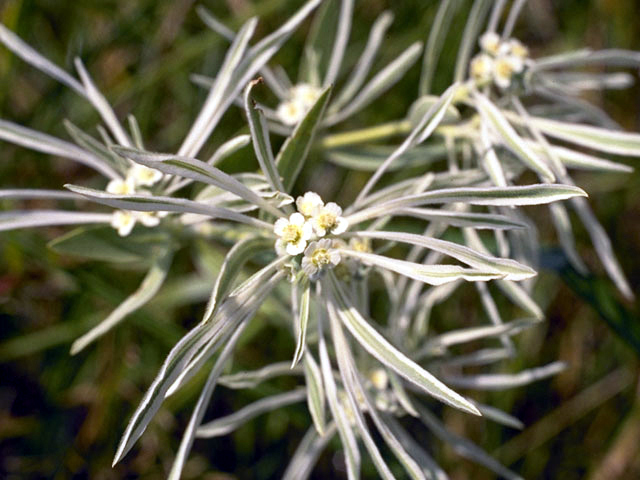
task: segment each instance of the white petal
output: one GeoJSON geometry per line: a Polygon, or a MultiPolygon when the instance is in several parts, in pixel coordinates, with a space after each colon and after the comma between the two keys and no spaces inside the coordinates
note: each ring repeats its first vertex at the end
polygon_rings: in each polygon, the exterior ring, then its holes
{"type": "Polygon", "coordinates": [[[289,220],[282,218],[280,218],[275,222],[274,227],[274,233],[279,236],[281,236],[285,227],[289,224],[289,220]]]}
{"type": "Polygon", "coordinates": [[[336,223],[335,225],[332,229],[332,233],[337,235],[342,233],[346,231],[348,227],[348,221],[343,217],[339,217],[336,219],[336,223]]]}
{"type": "Polygon", "coordinates": [[[302,239],[295,243],[288,243],[286,246],[286,252],[290,255],[294,256],[299,254],[303,252],[304,251],[307,244],[306,240],[302,239]]]}
{"type": "Polygon", "coordinates": [[[281,256],[283,256],[287,254],[284,241],[282,239],[278,239],[275,243],[275,249],[277,254],[281,256]]]}
{"type": "Polygon", "coordinates": [[[306,220],[304,216],[300,213],[295,212],[297,213],[290,214],[292,215],[289,218],[289,223],[295,225],[299,226],[303,226],[305,224],[306,220]]]}
{"type": "Polygon", "coordinates": [[[328,202],[324,207],[325,210],[333,214],[338,217],[338,216],[342,215],[342,211],[341,207],[334,202],[328,202]]]}

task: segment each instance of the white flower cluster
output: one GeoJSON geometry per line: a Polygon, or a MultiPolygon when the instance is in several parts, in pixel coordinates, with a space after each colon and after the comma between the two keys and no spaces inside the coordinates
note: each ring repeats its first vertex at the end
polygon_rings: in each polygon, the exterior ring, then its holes
{"type": "Polygon", "coordinates": [[[317,100],[320,94],[320,89],[309,84],[305,83],[294,85],[289,91],[289,98],[281,102],[277,109],[277,114],[278,118],[284,125],[291,126],[297,125],[317,100]]]}
{"type": "Polygon", "coordinates": [[[327,238],[321,238],[330,235],[338,235],[346,231],[348,224],[346,219],[342,217],[342,208],[333,202],[324,203],[319,195],[313,192],[308,192],[296,199],[296,206],[298,211],[285,218],[278,219],[274,225],[274,233],[279,237],[276,242],[275,249],[279,255],[290,255],[294,256],[305,252],[302,261],[302,270],[313,280],[317,279],[325,268],[334,268],[340,261],[340,254],[334,247],[334,240],[327,238]]]}
{"type": "MultiPolygon", "coordinates": [[[[148,193],[144,189],[140,190],[140,187],[151,187],[162,178],[162,172],[139,164],[135,164],[128,170],[125,179],[113,179],[107,184],[106,192],[117,195],[131,195],[137,193],[148,193]]],[[[116,229],[120,236],[128,236],[138,221],[147,227],[153,227],[159,224],[161,215],[155,212],[136,212],[124,210],[118,210],[113,213],[111,223],[112,227],[116,229]]]]}
{"type": "Polygon", "coordinates": [[[499,35],[494,32],[488,32],[480,37],[479,42],[482,52],[475,56],[470,63],[470,74],[475,80],[482,81],[493,81],[500,89],[507,89],[511,84],[513,76],[524,72],[525,64],[529,54],[527,47],[516,39],[501,40],[499,35]]]}

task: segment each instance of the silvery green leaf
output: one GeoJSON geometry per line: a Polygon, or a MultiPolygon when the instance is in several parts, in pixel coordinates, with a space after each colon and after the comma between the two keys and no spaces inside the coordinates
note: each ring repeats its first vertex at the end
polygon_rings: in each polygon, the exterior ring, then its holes
{"type": "MultiPolygon", "coordinates": [[[[480,295],[480,297],[483,309],[493,325],[498,326],[502,326],[504,323],[493,297],[486,284],[482,283],[476,283],[475,286],[480,295]]],[[[509,335],[505,334],[499,337],[502,344],[507,350],[514,350],[513,343],[509,335]]],[[[540,320],[534,317],[529,321],[532,323],[540,320]]]]}
{"type": "Polygon", "coordinates": [[[210,372],[196,404],[184,433],[167,480],[179,480],[194,439],[197,435],[198,428],[201,423],[222,370],[232,354],[236,344],[246,325],[244,321],[236,330],[228,340],[210,372]]]}
{"type": "Polygon", "coordinates": [[[265,37],[249,50],[247,57],[239,67],[238,82],[239,88],[243,88],[249,80],[259,70],[263,67],[312,11],[322,3],[322,0],[309,0],[287,21],[278,29],[269,35],[265,37]]]}
{"type": "Polygon", "coordinates": [[[516,22],[527,0],[514,0],[509,11],[509,14],[505,23],[502,34],[502,39],[506,39],[511,37],[516,22]]]}
{"type": "Polygon", "coordinates": [[[572,185],[556,184],[535,184],[526,186],[494,187],[476,187],[441,189],[430,191],[420,194],[406,196],[390,200],[379,205],[361,210],[346,217],[351,226],[367,220],[381,216],[395,214],[398,210],[424,205],[440,203],[453,203],[457,202],[475,205],[508,206],[520,206],[545,204],[568,199],[574,197],[588,195],[581,189],[572,185]]]}
{"type": "Polygon", "coordinates": [[[228,326],[228,322],[221,321],[216,323],[201,323],[184,336],[172,349],[151,386],[147,391],[140,404],[131,418],[118,447],[113,463],[115,465],[131,449],[133,445],[142,434],[164,400],[166,391],[199,349],[212,338],[221,335],[223,326],[228,326]]]}
{"type": "Polygon", "coordinates": [[[196,159],[169,154],[153,153],[119,147],[113,147],[114,151],[135,162],[171,175],[177,175],[215,186],[230,192],[247,201],[256,205],[277,216],[284,216],[281,212],[233,177],[206,163],[196,159]]]}
{"type": "Polygon", "coordinates": [[[260,166],[265,176],[274,190],[279,191],[285,191],[274,159],[269,136],[269,132],[264,115],[260,109],[256,106],[251,94],[252,89],[260,80],[256,80],[249,83],[245,89],[244,94],[244,107],[247,117],[252,140],[253,147],[260,166]]]}
{"type": "Polygon", "coordinates": [[[31,47],[20,39],[17,35],[0,23],[0,41],[10,50],[24,61],[71,88],[83,97],[87,97],[87,93],[81,84],[70,75],[37,52],[31,47]]]}
{"type": "Polygon", "coordinates": [[[455,452],[463,457],[486,467],[503,478],[512,480],[522,478],[505,467],[487,453],[482,449],[472,442],[448,430],[438,418],[427,409],[418,404],[419,417],[426,427],[434,433],[439,438],[451,446],[455,452]]]}
{"type": "Polygon", "coordinates": [[[477,39],[489,9],[493,2],[488,0],[475,0],[470,10],[458,51],[455,68],[454,77],[454,82],[460,82],[464,80],[466,75],[468,65],[477,39]]]}
{"type": "Polygon", "coordinates": [[[127,120],[129,127],[134,146],[139,149],[145,150],[142,134],[139,124],[137,120],[134,115],[130,114],[127,116],[127,120]]]}
{"type": "Polygon", "coordinates": [[[332,86],[330,85],[323,90],[313,105],[308,111],[289,137],[285,141],[278,154],[276,160],[277,167],[283,179],[285,191],[290,192],[307,158],[315,136],[320,125],[327,105],[331,96],[332,86]]]}
{"type": "Polygon", "coordinates": [[[307,388],[307,403],[315,428],[319,435],[324,436],[328,431],[325,418],[325,394],[323,385],[322,374],[316,362],[311,354],[306,352],[303,359],[305,381],[307,388]]]}
{"type": "Polygon", "coordinates": [[[197,428],[196,437],[201,438],[209,438],[226,435],[252,419],[260,415],[301,401],[306,398],[306,390],[299,388],[288,392],[263,398],[240,409],[229,415],[204,424],[197,428]]]}
{"type": "Polygon", "coordinates": [[[460,376],[450,375],[445,375],[448,382],[460,388],[467,388],[481,390],[494,390],[501,391],[527,385],[531,383],[554,375],[566,369],[566,364],[563,362],[553,362],[545,366],[529,369],[513,374],[484,374],[460,376]]]}
{"type": "Polygon", "coordinates": [[[126,176],[126,173],[130,165],[130,163],[112,152],[103,144],[91,136],[84,132],[67,119],[65,119],[63,123],[68,133],[81,148],[94,154],[97,158],[101,159],[109,166],[122,175],[126,176]]]}
{"type": "Polygon", "coordinates": [[[555,228],[559,240],[563,250],[569,262],[577,271],[583,275],[588,274],[588,269],[584,263],[577,250],[569,215],[564,205],[557,203],[549,204],[549,210],[551,214],[551,218],[555,228]]]}
{"type": "MultiPolygon", "coordinates": [[[[424,95],[417,98],[413,103],[408,111],[407,118],[411,124],[412,128],[415,128],[420,122],[428,110],[434,106],[439,101],[440,97],[433,95],[424,95]]],[[[460,120],[460,113],[456,107],[450,104],[445,111],[442,122],[447,123],[458,121],[460,120]]]]}
{"type": "Polygon", "coordinates": [[[339,253],[358,259],[365,264],[374,266],[395,272],[401,275],[432,285],[440,285],[462,279],[469,281],[485,281],[503,278],[504,274],[497,273],[493,271],[480,270],[476,269],[468,269],[453,265],[426,265],[418,263],[395,259],[385,256],[345,249],[341,249],[339,253]]]}
{"type": "Polygon", "coordinates": [[[480,138],[483,151],[479,152],[480,162],[483,168],[496,186],[504,187],[508,185],[505,173],[501,163],[497,155],[494,147],[489,137],[488,127],[486,123],[481,123],[480,128],[480,138]]]}
{"type": "Polygon", "coordinates": [[[88,99],[99,114],[104,122],[119,144],[128,147],[133,147],[131,141],[118,120],[113,110],[105,98],[96,87],[80,59],[76,57],[74,63],[84,87],[88,99]]]}
{"type": "Polygon", "coordinates": [[[245,86],[233,84],[235,71],[245,56],[249,41],[255,30],[257,19],[252,17],[243,26],[227,52],[225,59],[219,71],[214,84],[211,88],[206,100],[178,152],[180,156],[193,157],[197,155],[216,125],[223,113],[233,100],[236,92],[245,86]]]}
{"type": "Polygon", "coordinates": [[[42,189],[0,189],[0,199],[12,199],[16,200],[33,199],[44,199],[67,200],[78,200],[83,198],[75,193],[56,190],[42,189]]]}
{"type": "Polygon", "coordinates": [[[514,260],[486,255],[465,246],[452,242],[410,233],[386,231],[363,231],[353,233],[361,237],[406,243],[423,247],[449,256],[467,264],[472,267],[504,275],[504,279],[518,281],[533,277],[537,273],[532,269],[514,260]]]}
{"type": "Polygon", "coordinates": [[[479,349],[471,353],[436,359],[428,363],[436,367],[443,366],[446,368],[453,368],[474,367],[494,364],[514,357],[513,349],[502,347],[497,348],[489,348],[479,349]]]}
{"type": "MultiPolygon", "coordinates": [[[[275,260],[255,273],[239,286],[233,290],[212,316],[203,318],[202,323],[215,322],[219,314],[226,315],[230,314],[220,311],[226,309],[238,313],[248,320],[264,301],[266,294],[274,288],[283,273],[273,276],[273,272],[285,261],[287,257],[282,257],[275,260]],[[246,304],[252,307],[242,307],[246,304]]],[[[218,337],[215,341],[208,342],[193,355],[189,362],[167,390],[166,397],[171,396],[185,384],[207,361],[225,341],[225,337],[218,337]]]]}
{"type": "Polygon", "coordinates": [[[163,255],[155,259],[145,277],[137,290],[124,300],[109,316],[82,336],[75,340],[71,347],[71,355],[75,355],[91,343],[108,332],[122,321],[125,317],[134,312],[147,303],[154,297],[166,279],[171,263],[173,256],[173,252],[168,249],[163,255]]]}
{"type": "MultiPolygon", "coordinates": [[[[633,167],[617,162],[591,155],[564,147],[552,146],[551,149],[559,159],[566,167],[581,170],[612,172],[622,172],[629,173],[633,171],[633,167]]],[[[543,153],[543,147],[536,142],[531,141],[527,141],[530,147],[538,153],[543,153]]]]}
{"type": "Polygon", "coordinates": [[[495,283],[511,301],[537,319],[544,319],[544,314],[537,304],[521,286],[514,282],[506,280],[497,280],[495,283]]]}
{"type": "Polygon", "coordinates": [[[114,465],[131,449],[133,445],[142,434],[164,400],[167,392],[177,379],[182,375],[184,370],[192,360],[207,344],[216,343],[216,340],[225,337],[227,333],[237,328],[247,315],[258,308],[266,296],[282,277],[282,273],[275,273],[270,279],[262,284],[260,288],[255,290],[253,298],[249,298],[239,303],[237,299],[229,299],[221,306],[216,315],[217,321],[202,322],[189,332],[173,347],[152,384],[144,396],[140,404],[134,413],[119,444],[113,463],[114,465]]]}
{"type": "Polygon", "coordinates": [[[546,72],[541,78],[545,81],[549,80],[553,83],[559,83],[573,91],[578,90],[594,90],[617,89],[625,89],[631,87],[635,82],[635,77],[625,72],[603,73],[573,72],[546,72]]]}
{"type": "Polygon", "coordinates": [[[576,51],[537,59],[533,65],[535,71],[559,68],[594,65],[606,65],[624,67],[636,67],[640,66],[640,53],[636,51],[632,51],[620,49],[608,49],[596,51],[592,51],[588,49],[584,49],[576,51]]]}
{"type": "Polygon", "coordinates": [[[353,0],[341,0],[335,40],[334,40],[326,74],[322,86],[328,86],[334,84],[338,76],[342,62],[343,57],[347,46],[351,28],[351,24],[353,12],[353,0]]]}
{"type": "Polygon", "coordinates": [[[385,11],[377,18],[370,31],[367,43],[357,63],[331,106],[331,112],[339,111],[341,107],[351,100],[361,87],[371,69],[377,52],[385,36],[387,30],[393,20],[393,15],[390,11],[385,11]]]}
{"type": "Polygon", "coordinates": [[[438,304],[444,301],[452,295],[460,285],[461,281],[457,281],[430,288],[420,296],[418,303],[420,308],[415,316],[413,331],[415,334],[415,338],[424,338],[428,331],[430,314],[433,307],[438,304]]]}
{"type": "MultiPolygon", "coordinates": [[[[201,5],[197,5],[196,8],[196,12],[205,25],[232,43],[237,35],[213,15],[208,9],[201,5]]],[[[264,77],[267,83],[274,91],[280,99],[286,98],[287,94],[286,88],[286,84],[282,82],[278,75],[270,69],[267,65],[263,65],[259,70],[260,74],[264,77]]],[[[211,84],[210,82],[205,88],[210,88],[211,84]]]]}
{"type": "Polygon", "coordinates": [[[335,421],[345,454],[346,460],[347,472],[349,480],[357,480],[360,476],[360,466],[361,460],[355,435],[345,411],[344,406],[340,403],[336,384],[334,378],[327,350],[321,328],[319,330],[320,336],[318,345],[320,358],[322,376],[325,393],[332,416],[335,421]]]}
{"type": "Polygon", "coordinates": [[[475,104],[482,118],[502,141],[507,148],[511,151],[530,168],[536,172],[543,181],[550,182],[555,181],[555,176],[552,171],[540,157],[534,152],[509,123],[507,119],[497,107],[486,97],[479,92],[475,92],[474,95],[475,104]]]}
{"type": "MultiPolygon", "coordinates": [[[[125,263],[129,264],[145,262],[165,252],[168,246],[170,239],[166,233],[150,230],[139,232],[134,231],[127,237],[121,237],[114,228],[109,225],[94,226],[77,228],[49,242],[48,247],[58,254],[82,257],[94,260],[105,261],[113,263],[125,263]]],[[[110,214],[105,215],[110,218],[110,214]]]]}
{"type": "Polygon", "coordinates": [[[245,263],[253,256],[260,253],[266,249],[273,246],[273,241],[260,237],[255,238],[248,238],[235,243],[226,255],[222,264],[219,270],[203,317],[204,321],[210,319],[219,303],[224,299],[231,290],[232,285],[236,278],[240,274],[245,263]]]}
{"type": "MultiPolygon", "coordinates": [[[[394,147],[369,145],[355,148],[342,148],[326,150],[325,154],[329,161],[343,167],[354,170],[365,171],[373,171],[377,170],[393,151],[394,147]]],[[[436,142],[433,144],[418,146],[411,150],[406,152],[400,156],[388,167],[387,171],[395,171],[415,167],[427,167],[433,163],[446,157],[447,153],[446,145],[442,142],[436,142]]]]}
{"type": "Polygon", "coordinates": [[[327,72],[338,28],[340,7],[338,4],[340,0],[324,0],[314,15],[307,35],[300,60],[300,66],[298,74],[298,83],[306,83],[317,86],[320,86],[327,72]]]}
{"type": "Polygon", "coordinates": [[[424,95],[430,93],[433,77],[435,73],[438,61],[444,42],[446,35],[449,31],[449,27],[454,16],[459,6],[458,0],[441,0],[435,17],[431,25],[422,64],[422,70],[419,85],[419,94],[424,95]]]}
{"type": "Polygon", "coordinates": [[[299,303],[297,323],[296,323],[295,327],[297,338],[296,347],[292,361],[291,368],[295,367],[304,353],[306,345],[306,334],[308,321],[309,317],[310,297],[311,286],[309,281],[306,279],[301,283],[302,291],[299,303]]]}
{"type": "Polygon", "coordinates": [[[207,161],[208,164],[214,166],[223,160],[249,144],[251,141],[250,135],[243,134],[232,138],[221,145],[207,161]]]}
{"type": "Polygon", "coordinates": [[[430,107],[402,144],[386,159],[374,173],[359,193],[355,201],[355,205],[362,203],[369,193],[391,164],[407,151],[415,146],[420,144],[426,140],[433,132],[441,122],[459,89],[459,84],[454,84],[445,91],[437,102],[430,107]]]}
{"type": "Polygon", "coordinates": [[[112,165],[106,164],[103,160],[92,153],[60,139],[4,120],[0,120],[0,139],[18,145],[37,151],[58,156],[76,161],[90,167],[111,179],[121,178],[121,175],[113,169],[112,165]]]}
{"type": "Polygon", "coordinates": [[[342,291],[335,276],[329,271],[326,284],[329,288],[330,294],[335,303],[338,314],[345,325],[358,342],[373,356],[386,366],[390,368],[403,377],[437,399],[454,407],[479,416],[478,410],[467,400],[449,388],[432,375],[395,348],[370,325],[349,302],[342,291]]]}
{"type": "Polygon", "coordinates": [[[388,369],[386,372],[389,378],[389,382],[397,400],[404,410],[410,415],[415,417],[419,415],[418,414],[414,407],[412,402],[406,390],[403,385],[401,380],[396,373],[388,369]]]}
{"type": "Polygon", "coordinates": [[[438,209],[418,208],[409,208],[398,211],[398,215],[405,215],[435,222],[441,222],[448,225],[458,227],[468,227],[476,229],[509,230],[512,229],[522,229],[527,227],[527,225],[504,215],[487,213],[479,213],[438,209]]]}
{"type": "Polygon", "coordinates": [[[547,135],[564,141],[607,153],[638,157],[640,156],[640,134],[636,133],[618,131],[614,130],[587,125],[554,120],[537,117],[531,117],[530,121],[541,131],[547,135]]]}
{"type": "Polygon", "coordinates": [[[597,254],[609,276],[623,295],[629,300],[634,299],[635,296],[614,253],[610,240],[606,232],[593,213],[586,201],[572,201],[572,205],[588,232],[597,254]]]}
{"type": "MultiPolygon", "coordinates": [[[[213,167],[229,156],[251,143],[251,139],[250,135],[239,135],[222,144],[207,161],[207,163],[213,167]]],[[[177,180],[165,190],[165,194],[171,194],[179,190],[192,183],[193,179],[187,179],[177,180]]]]}
{"type": "Polygon", "coordinates": [[[275,363],[254,371],[246,371],[228,375],[220,376],[218,383],[228,388],[235,389],[250,389],[254,388],[261,383],[277,376],[294,375],[299,375],[303,374],[303,370],[299,367],[292,369],[289,361],[275,363]]]}
{"type": "Polygon", "coordinates": [[[530,319],[522,319],[496,325],[490,325],[478,327],[470,327],[457,329],[437,336],[431,337],[416,354],[418,357],[438,355],[444,354],[450,346],[476,341],[483,339],[498,337],[505,335],[515,335],[526,329],[535,325],[538,321],[530,319]]]}
{"type": "MultiPolygon", "coordinates": [[[[374,404],[368,391],[363,385],[349,346],[343,332],[338,314],[333,304],[329,303],[328,307],[337,355],[343,382],[349,386],[352,409],[361,417],[360,409],[364,407],[369,414],[381,436],[397,458],[411,478],[415,480],[425,480],[425,476],[417,462],[407,452],[378,412],[378,408],[374,404]],[[354,404],[364,402],[363,406],[354,404]]],[[[380,459],[374,459],[381,475],[387,474],[386,464],[380,459]]],[[[367,436],[369,436],[366,426],[361,423],[359,429],[365,431],[367,436]]],[[[370,451],[373,451],[372,457],[378,454],[374,444],[370,451]]]]}
{"type": "Polygon", "coordinates": [[[352,366],[350,361],[347,342],[336,314],[333,305],[329,303],[328,308],[334,347],[336,351],[336,355],[343,386],[347,394],[346,398],[349,403],[350,408],[355,425],[364,444],[381,478],[388,480],[396,479],[385,462],[370,433],[362,413],[359,398],[360,392],[353,377],[352,366]]]}
{"type": "Polygon", "coordinates": [[[394,416],[381,413],[381,417],[387,426],[390,432],[399,442],[402,448],[407,451],[411,459],[415,458],[425,476],[430,480],[448,480],[448,476],[426,451],[412,437],[401,425],[394,416]]]}
{"type": "Polygon", "coordinates": [[[306,480],[310,474],[318,458],[328,443],[334,437],[336,430],[335,424],[331,423],[327,428],[327,433],[323,436],[319,436],[313,427],[309,428],[297,448],[282,478],[284,480],[306,480]]]}
{"type": "Polygon", "coordinates": [[[326,125],[334,125],[346,119],[364,108],[385,92],[393,85],[398,82],[407,71],[415,62],[419,56],[422,49],[422,42],[416,42],[374,76],[370,81],[363,86],[358,94],[339,112],[327,118],[326,125]]]}
{"type": "Polygon", "coordinates": [[[272,230],[272,225],[262,221],[224,208],[212,207],[204,203],[179,198],[145,195],[115,195],[101,191],[73,185],[64,185],[70,190],[96,202],[120,209],[138,211],[165,211],[185,213],[194,213],[208,216],[212,218],[219,218],[244,223],[265,229],[272,230]]]}
{"type": "Polygon", "coordinates": [[[111,223],[112,214],[67,211],[55,210],[13,210],[15,211],[0,212],[0,231],[46,226],[111,223]]]}
{"type": "Polygon", "coordinates": [[[520,430],[524,429],[525,425],[517,418],[497,408],[487,405],[481,404],[476,402],[475,405],[480,410],[484,417],[505,426],[520,430]]]}

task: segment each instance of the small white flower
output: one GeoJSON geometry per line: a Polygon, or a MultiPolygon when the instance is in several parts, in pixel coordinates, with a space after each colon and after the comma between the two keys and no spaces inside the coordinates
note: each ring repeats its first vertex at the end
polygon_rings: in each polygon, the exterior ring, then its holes
{"type": "Polygon", "coordinates": [[[482,53],[475,56],[472,60],[470,64],[470,73],[472,77],[477,80],[488,80],[491,78],[494,66],[494,61],[492,57],[485,53],[482,53]]]}
{"type": "Polygon", "coordinates": [[[529,53],[528,48],[515,38],[511,38],[501,44],[497,55],[509,55],[514,56],[522,60],[528,59],[529,53]]]}
{"type": "Polygon", "coordinates": [[[300,102],[304,106],[305,112],[316,102],[320,95],[321,91],[317,88],[309,84],[305,83],[300,83],[291,88],[291,98],[300,102]]]}
{"type": "Polygon", "coordinates": [[[500,36],[495,32],[486,32],[480,37],[479,42],[480,47],[483,51],[492,55],[496,55],[500,47],[500,36]]]}
{"type": "Polygon", "coordinates": [[[313,236],[313,228],[306,220],[304,216],[300,213],[292,213],[288,219],[282,218],[277,220],[274,225],[274,233],[280,237],[276,242],[275,248],[278,254],[298,255],[304,251],[308,240],[313,236]]]}
{"type": "Polygon", "coordinates": [[[306,192],[303,196],[299,196],[296,200],[296,206],[299,212],[307,218],[309,218],[314,215],[318,208],[322,207],[324,203],[321,198],[317,193],[313,192],[306,192]]]}
{"type": "Polygon", "coordinates": [[[326,235],[328,231],[333,234],[339,234],[344,232],[348,227],[348,223],[346,219],[342,217],[342,209],[335,202],[331,202],[317,209],[311,220],[316,234],[321,237],[326,235]]]}
{"type": "Polygon", "coordinates": [[[127,173],[127,179],[132,178],[136,186],[152,186],[156,183],[162,178],[163,174],[159,171],[139,164],[136,164],[131,167],[127,173]]]}
{"type": "Polygon", "coordinates": [[[287,100],[280,103],[276,112],[278,118],[284,125],[291,126],[297,125],[302,119],[304,117],[305,111],[304,105],[300,101],[294,100],[287,100]]]}
{"type": "Polygon", "coordinates": [[[128,177],[125,179],[114,179],[109,182],[106,188],[106,192],[116,195],[130,195],[135,193],[135,183],[133,178],[128,177]]]}
{"type": "Polygon", "coordinates": [[[493,79],[496,85],[501,88],[505,89],[509,87],[513,76],[521,72],[524,68],[524,64],[521,58],[511,55],[505,55],[497,58],[494,63],[493,79]]]}
{"type": "Polygon", "coordinates": [[[111,226],[117,230],[119,235],[123,237],[129,235],[134,227],[136,222],[136,218],[132,211],[118,210],[113,212],[111,222],[111,226]]]}
{"type": "Polygon", "coordinates": [[[380,391],[386,390],[389,382],[388,376],[385,370],[381,368],[378,368],[371,371],[369,375],[369,379],[374,388],[380,391]]]}
{"type": "Polygon", "coordinates": [[[320,95],[320,90],[310,84],[302,83],[292,87],[289,92],[289,99],[281,102],[278,107],[276,112],[279,119],[284,125],[292,126],[296,125],[303,119],[305,115],[314,104],[320,95]]]}
{"type": "Polygon", "coordinates": [[[325,268],[333,268],[340,263],[341,258],[339,253],[333,246],[333,240],[327,239],[323,239],[316,242],[311,242],[304,252],[304,256],[302,259],[302,268],[306,275],[312,280],[316,280],[322,273],[325,268]]]}
{"type": "Polygon", "coordinates": [[[135,218],[141,222],[144,226],[149,227],[153,227],[157,226],[160,222],[160,216],[155,212],[136,212],[135,218]]]}

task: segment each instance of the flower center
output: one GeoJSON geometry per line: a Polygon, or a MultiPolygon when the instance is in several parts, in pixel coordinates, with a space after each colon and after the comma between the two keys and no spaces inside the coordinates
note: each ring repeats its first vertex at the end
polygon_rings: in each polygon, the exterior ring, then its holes
{"type": "Polygon", "coordinates": [[[326,230],[330,229],[336,224],[337,217],[333,212],[323,211],[317,215],[317,224],[322,228],[326,230]]]}
{"type": "Polygon", "coordinates": [[[316,267],[320,268],[331,263],[331,257],[328,250],[324,248],[317,248],[313,253],[311,257],[311,261],[316,267]]]}
{"type": "Polygon", "coordinates": [[[512,76],[513,72],[513,68],[511,64],[506,60],[498,60],[496,63],[496,68],[498,75],[499,75],[506,78],[512,76]]]}
{"type": "Polygon", "coordinates": [[[302,235],[302,229],[297,225],[290,223],[284,227],[281,237],[284,242],[289,243],[297,243],[300,239],[302,235]]]}

